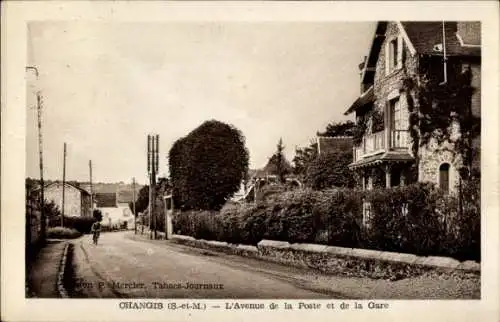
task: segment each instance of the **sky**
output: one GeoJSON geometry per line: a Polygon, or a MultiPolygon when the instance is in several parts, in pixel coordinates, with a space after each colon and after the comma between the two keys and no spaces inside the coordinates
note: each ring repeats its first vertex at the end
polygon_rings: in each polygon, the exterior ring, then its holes
{"type": "Polygon", "coordinates": [[[213,22],[130,23],[76,22],[30,22],[28,28],[28,64],[39,69],[38,79],[29,69],[27,73],[27,122],[26,145],[28,177],[39,178],[38,141],[36,119],[36,90],[40,91],[43,99],[42,129],[45,179],[62,180],[63,165],[63,143],[67,142],[66,180],[89,181],[89,163],[92,159],[94,182],[130,182],[133,176],[139,182],[147,182],[146,155],[147,133],[157,133],[160,137],[160,176],[168,173],[167,154],[173,143],[207,120],[214,119],[232,124],[243,132],[250,155],[250,168],[262,168],[274,152],[279,139],[283,139],[286,156],[291,162],[296,146],[305,146],[330,122],[353,119],[342,114],[359,95],[359,64],[368,53],[375,23],[371,22],[213,22]]]}

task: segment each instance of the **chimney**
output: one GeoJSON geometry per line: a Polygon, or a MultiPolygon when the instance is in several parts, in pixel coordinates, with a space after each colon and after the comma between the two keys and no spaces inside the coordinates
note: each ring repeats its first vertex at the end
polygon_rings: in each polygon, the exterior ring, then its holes
{"type": "Polygon", "coordinates": [[[463,45],[472,45],[477,46],[481,45],[481,22],[475,21],[463,21],[457,23],[457,34],[463,43],[463,45]]]}

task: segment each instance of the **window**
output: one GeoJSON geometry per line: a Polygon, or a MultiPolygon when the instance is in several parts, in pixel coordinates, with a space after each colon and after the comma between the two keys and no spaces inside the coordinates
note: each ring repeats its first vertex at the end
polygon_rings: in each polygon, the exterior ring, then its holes
{"type": "Polygon", "coordinates": [[[404,106],[402,106],[399,96],[389,101],[389,105],[391,116],[392,124],[392,129],[397,131],[401,131],[408,130],[409,122],[407,112],[404,106]]]}
{"type": "Polygon", "coordinates": [[[397,43],[397,39],[393,39],[389,44],[389,69],[390,71],[394,70],[397,66],[398,52],[397,43]]]}
{"type": "Polygon", "coordinates": [[[439,168],[439,185],[440,189],[441,189],[447,193],[449,192],[449,188],[450,182],[449,175],[450,165],[447,163],[443,163],[439,168]]]}
{"type": "Polygon", "coordinates": [[[402,44],[402,37],[395,37],[387,42],[386,47],[386,75],[389,74],[395,70],[402,68],[403,51],[402,44]]]}

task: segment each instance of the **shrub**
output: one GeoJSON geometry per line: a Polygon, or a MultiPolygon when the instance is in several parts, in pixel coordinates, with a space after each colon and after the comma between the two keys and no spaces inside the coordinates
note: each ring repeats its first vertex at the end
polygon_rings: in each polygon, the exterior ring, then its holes
{"type": "Polygon", "coordinates": [[[82,233],[76,230],[71,228],[61,227],[52,227],[48,229],[47,230],[47,238],[62,239],[72,239],[80,237],[82,233]]]}
{"type": "MultiPolygon", "coordinates": [[[[91,227],[95,220],[91,217],[66,217],[65,215],[63,222],[64,227],[74,229],[83,234],[86,233],[90,233],[91,227]]],[[[61,221],[61,216],[49,219],[49,227],[56,227],[60,225],[61,221]]]]}
{"type": "Polygon", "coordinates": [[[374,190],[366,193],[366,200],[371,203],[372,213],[370,220],[370,228],[365,231],[365,246],[382,250],[406,252],[418,254],[428,254],[435,250],[439,242],[441,227],[435,210],[436,206],[436,199],[431,186],[424,184],[416,184],[407,186],[381,190],[374,190]]]}
{"type": "Polygon", "coordinates": [[[343,247],[364,248],[427,255],[451,256],[460,259],[480,260],[480,207],[479,188],[469,193],[463,194],[462,211],[458,209],[459,201],[456,196],[445,196],[428,184],[417,183],[409,186],[361,192],[353,189],[334,189],[319,191],[305,189],[290,191],[275,195],[266,202],[224,208],[221,212],[197,211],[176,213],[173,222],[175,231],[198,238],[224,241],[237,244],[248,244],[255,245],[263,239],[287,241],[291,243],[320,243],[343,247]],[[363,227],[362,208],[363,200],[370,202],[373,207],[368,226],[363,227]]]}
{"type": "Polygon", "coordinates": [[[344,151],[340,151],[322,154],[321,154],[308,165],[305,175],[305,184],[310,187],[317,190],[335,187],[353,187],[355,183],[353,172],[347,167],[352,161],[352,150],[346,150],[344,151]]]}

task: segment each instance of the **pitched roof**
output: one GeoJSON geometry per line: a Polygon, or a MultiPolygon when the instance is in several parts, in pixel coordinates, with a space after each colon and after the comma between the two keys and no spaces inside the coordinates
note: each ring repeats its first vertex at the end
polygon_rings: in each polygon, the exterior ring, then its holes
{"type": "Polygon", "coordinates": [[[342,151],[346,150],[351,151],[353,146],[353,141],[352,137],[347,136],[339,137],[325,137],[317,136],[318,146],[318,154],[325,154],[342,151]]]}
{"type": "Polygon", "coordinates": [[[116,193],[95,193],[95,199],[94,199],[97,204],[98,209],[99,208],[106,207],[116,207],[117,205],[117,198],[116,193]]]}
{"type": "MultiPolygon", "coordinates": [[[[411,22],[401,22],[404,29],[415,49],[419,54],[439,55],[443,55],[443,51],[438,51],[434,49],[435,45],[443,44],[443,21],[413,21],[411,22]]],[[[458,22],[449,21],[445,23],[445,32],[446,54],[450,56],[481,56],[481,47],[462,46],[457,35],[458,27],[458,22]]]]}
{"type": "MultiPolygon", "coordinates": [[[[80,187],[70,183],[66,182],[65,181],[65,186],[68,186],[74,188],[87,195],[90,195],[90,193],[86,190],[80,187]]],[[[57,184],[62,184],[62,182],[60,181],[55,181],[48,184],[44,185],[45,190],[46,189],[51,186],[57,184]]],[[[40,190],[41,187],[39,185],[37,188],[33,190],[34,192],[40,190]]]]}
{"type": "Polygon", "coordinates": [[[344,112],[344,115],[347,115],[364,106],[374,101],[375,99],[373,86],[370,86],[370,88],[364,92],[361,96],[357,98],[355,102],[350,106],[346,112],[344,112]]]}
{"type": "MultiPolygon", "coordinates": [[[[129,190],[119,190],[118,192],[117,201],[120,203],[125,203],[132,202],[134,196],[133,189],[129,190]]],[[[135,196],[137,199],[138,193],[138,191],[137,190],[135,196]]]]}

